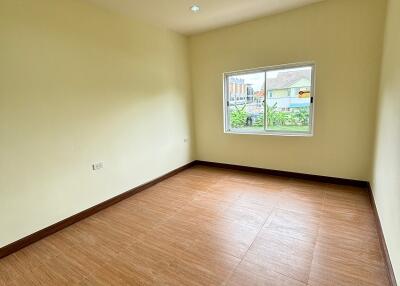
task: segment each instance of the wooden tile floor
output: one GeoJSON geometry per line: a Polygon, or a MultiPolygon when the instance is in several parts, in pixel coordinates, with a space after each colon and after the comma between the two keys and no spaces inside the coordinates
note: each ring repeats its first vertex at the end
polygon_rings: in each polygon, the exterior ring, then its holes
{"type": "Polygon", "coordinates": [[[372,210],[367,191],[359,188],[318,183],[200,166],[196,166],[164,181],[124,201],[9,256],[0,260],[0,285],[235,285],[239,286],[258,285],[332,286],[349,285],[389,285],[372,210]]]}

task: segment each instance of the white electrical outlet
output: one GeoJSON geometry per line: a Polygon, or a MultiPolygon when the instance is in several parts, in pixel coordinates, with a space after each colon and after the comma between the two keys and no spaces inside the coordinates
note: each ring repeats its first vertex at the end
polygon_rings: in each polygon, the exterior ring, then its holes
{"type": "Polygon", "coordinates": [[[99,162],[92,164],[92,170],[95,171],[102,169],[104,167],[104,163],[102,162],[99,162]]]}

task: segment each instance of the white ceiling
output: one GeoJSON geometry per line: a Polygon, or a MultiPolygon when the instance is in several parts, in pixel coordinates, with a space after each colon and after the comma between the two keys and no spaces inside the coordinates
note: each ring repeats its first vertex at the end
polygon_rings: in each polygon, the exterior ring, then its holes
{"type": "Polygon", "coordinates": [[[155,25],[164,27],[182,34],[189,35],[221,27],[238,23],[257,18],[262,16],[274,14],[307,5],[313,3],[323,1],[321,0],[88,0],[90,1],[125,14],[150,23],[155,25]],[[200,5],[201,9],[199,13],[193,14],[189,8],[194,4],[200,5]]]}

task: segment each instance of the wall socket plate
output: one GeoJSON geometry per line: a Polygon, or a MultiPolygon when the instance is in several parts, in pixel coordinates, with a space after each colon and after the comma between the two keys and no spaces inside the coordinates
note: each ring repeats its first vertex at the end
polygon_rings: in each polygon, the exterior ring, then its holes
{"type": "Polygon", "coordinates": [[[93,163],[92,166],[92,170],[95,171],[99,170],[103,168],[104,168],[104,163],[102,162],[96,162],[98,163],[93,163]]]}

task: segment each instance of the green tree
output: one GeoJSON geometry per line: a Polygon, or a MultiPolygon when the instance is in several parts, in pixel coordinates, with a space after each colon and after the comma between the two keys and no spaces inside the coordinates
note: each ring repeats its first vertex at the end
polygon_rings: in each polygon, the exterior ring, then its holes
{"type": "Polygon", "coordinates": [[[309,109],[306,107],[301,107],[295,114],[295,116],[299,124],[304,126],[309,124],[309,109]]]}
{"type": "Polygon", "coordinates": [[[281,111],[276,113],[276,123],[275,125],[285,126],[288,121],[290,121],[290,115],[285,112],[284,112],[281,111]]]}
{"type": "Polygon", "coordinates": [[[253,126],[258,127],[264,127],[264,115],[262,112],[256,119],[256,120],[253,126]]]}
{"type": "Polygon", "coordinates": [[[246,126],[246,122],[248,115],[245,109],[246,107],[246,105],[244,105],[244,106],[240,108],[236,106],[235,107],[235,111],[234,109],[231,113],[231,126],[234,128],[241,128],[246,126]]]}
{"type": "Polygon", "coordinates": [[[276,125],[277,117],[277,104],[276,102],[273,106],[269,106],[269,105],[266,106],[267,110],[266,109],[267,117],[267,126],[274,126],[276,125]]]}

